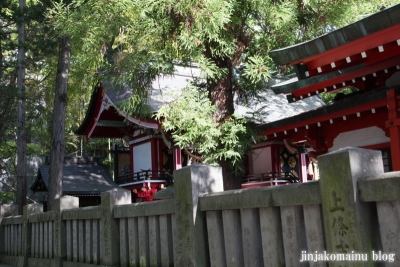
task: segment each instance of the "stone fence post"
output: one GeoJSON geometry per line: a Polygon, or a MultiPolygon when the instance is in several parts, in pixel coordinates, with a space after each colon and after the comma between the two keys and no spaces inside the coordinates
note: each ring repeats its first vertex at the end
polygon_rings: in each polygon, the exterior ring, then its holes
{"type": "Polygon", "coordinates": [[[200,212],[198,200],[200,194],[223,191],[222,171],[220,167],[215,167],[202,164],[193,164],[193,165],[174,171],[174,187],[175,201],[176,223],[176,253],[175,266],[198,267],[208,266],[210,265],[206,224],[206,218],[204,213],[200,212]]]}
{"type": "Polygon", "coordinates": [[[54,210],[55,214],[54,235],[55,236],[54,241],[54,259],[51,267],[62,267],[63,262],[66,258],[67,248],[66,221],[62,221],[62,214],[63,210],[79,208],[79,198],[71,196],[64,196],[55,200],[54,210]]]}
{"type": "Polygon", "coordinates": [[[29,216],[32,214],[38,213],[42,213],[43,211],[43,205],[35,203],[36,204],[29,204],[24,206],[23,209],[23,215],[22,236],[22,247],[21,256],[18,257],[17,265],[18,267],[22,267],[27,266],[27,260],[30,254],[31,250],[31,229],[32,231],[31,225],[29,222],[29,216]]]}
{"type": "Polygon", "coordinates": [[[101,247],[100,249],[101,253],[100,257],[101,261],[101,265],[110,266],[119,266],[120,259],[119,256],[120,245],[119,238],[120,237],[118,219],[114,219],[114,208],[116,205],[131,204],[131,192],[127,190],[123,189],[115,189],[101,193],[101,209],[102,207],[101,229],[100,237],[101,241],[101,247]]]}
{"type": "MultiPolygon", "coordinates": [[[[18,211],[18,206],[14,204],[3,204],[5,205],[0,205],[0,255],[3,255],[5,251],[5,246],[4,239],[5,237],[4,228],[1,224],[2,219],[6,217],[13,216],[17,215],[18,211]]],[[[1,258],[0,261],[1,263],[1,258]]]]}
{"type": "MultiPolygon", "coordinates": [[[[347,147],[318,157],[318,162],[320,171],[321,179],[319,179],[327,253],[338,255],[342,254],[346,255],[354,253],[364,256],[369,260],[365,261],[354,261],[346,262],[346,266],[375,266],[371,256],[372,251],[377,251],[379,248],[379,243],[374,236],[374,232],[379,231],[377,219],[373,212],[373,205],[365,202],[360,202],[357,185],[357,181],[365,178],[369,176],[374,176],[383,173],[383,166],[381,152],[377,151],[347,147]]],[[[329,266],[343,266],[343,262],[339,261],[329,261],[329,266]]]]}

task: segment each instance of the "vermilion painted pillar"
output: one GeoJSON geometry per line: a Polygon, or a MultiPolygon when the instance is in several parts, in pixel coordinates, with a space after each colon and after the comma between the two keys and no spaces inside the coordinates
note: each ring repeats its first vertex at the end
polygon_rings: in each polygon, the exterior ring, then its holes
{"type": "Polygon", "coordinates": [[[389,129],[390,135],[390,142],[392,161],[392,165],[393,171],[400,171],[400,90],[393,89],[387,92],[388,106],[388,119],[385,124],[389,129]]]}
{"type": "Polygon", "coordinates": [[[307,181],[307,165],[306,154],[300,153],[300,168],[301,178],[301,182],[306,183],[307,181]]]}
{"type": "Polygon", "coordinates": [[[174,148],[173,154],[174,158],[174,170],[177,170],[182,168],[181,150],[180,148],[174,148]]]}

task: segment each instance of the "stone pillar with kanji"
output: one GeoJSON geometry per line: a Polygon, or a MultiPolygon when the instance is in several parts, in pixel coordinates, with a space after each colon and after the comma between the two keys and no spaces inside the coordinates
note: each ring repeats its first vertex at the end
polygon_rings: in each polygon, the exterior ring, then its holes
{"type": "Polygon", "coordinates": [[[377,151],[347,147],[318,157],[320,173],[320,188],[327,253],[348,255],[354,253],[366,255],[368,259],[367,261],[330,261],[328,266],[374,266],[371,257],[371,253],[379,249],[379,242],[374,237],[374,231],[380,231],[376,228],[378,223],[373,213],[374,211],[372,204],[360,201],[357,186],[357,181],[372,176],[383,173],[383,166],[381,152],[377,151]]]}

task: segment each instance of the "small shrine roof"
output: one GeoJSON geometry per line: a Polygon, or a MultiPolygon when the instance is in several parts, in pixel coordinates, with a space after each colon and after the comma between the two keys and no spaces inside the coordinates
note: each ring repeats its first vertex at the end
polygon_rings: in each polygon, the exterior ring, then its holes
{"type": "MultiPolygon", "coordinates": [[[[116,188],[120,188],[112,179],[108,171],[104,167],[101,162],[102,158],[92,157],[64,157],[63,180],[63,193],[66,195],[99,195],[103,192],[116,188]]],[[[30,189],[35,192],[40,191],[47,191],[49,184],[49,162],[47,162],[39,167],[38,173],[36,179],[30,189]]]]}

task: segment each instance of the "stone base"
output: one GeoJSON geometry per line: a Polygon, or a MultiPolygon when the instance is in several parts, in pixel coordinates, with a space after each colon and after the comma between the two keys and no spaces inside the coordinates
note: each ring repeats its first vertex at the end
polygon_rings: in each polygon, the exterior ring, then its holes
{"type": "Polygon", "coordinates": [[[32,258],[28,258],[27,261],[27,266],[32,267],[42,267],[46,266],[51,267],[62,267],[62,261],[58,259],[48,259],[32,258]]]}
{"type": "Polygon", "coordinates": [[[64,261],[63,263],[63,267],[117,267],[115,266],[98,265],[94,264],[81,263],[75,262],[70,262],[64,261]]]}
{"type": "Polygon", "coordinates": [[[17,256],[1,255],[0,255],[0,263],[16,266],[18,265],[18,259],[21,258],[17,256]]]}

